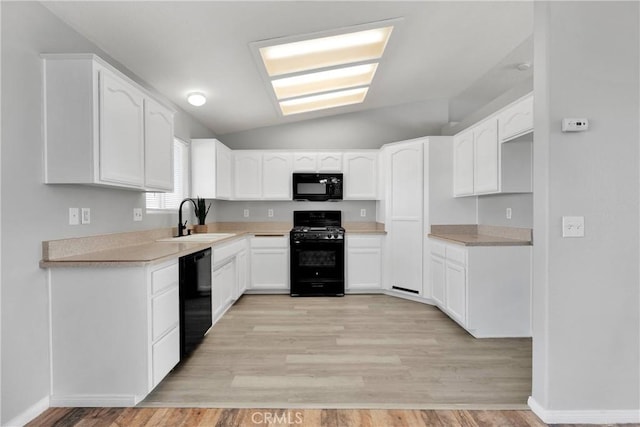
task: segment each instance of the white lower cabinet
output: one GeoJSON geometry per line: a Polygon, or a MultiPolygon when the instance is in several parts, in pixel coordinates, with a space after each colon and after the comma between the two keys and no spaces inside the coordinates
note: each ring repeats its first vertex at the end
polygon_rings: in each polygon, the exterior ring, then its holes
{"type": "Polygon", "coordinates": [[[166,375],[179,362],[179,340],[178,259],[159,264],[147,266],[96,269],[92,268],[52,268],[49,273],[51,333],[51,406],[133,406],[142,400],[166,375]]]}
{"type": "Polygon", "coordinates": [[[237,285],[236,269],[235,258],[231,258],[221,265],[214,266],[212,274],[212,314],[214,322],[220,319],[226,310],[233,302],[233,295],[237,285]]]}
{"type": "Polygon", "coordinates": [[[246,288],[247,260],[247,238],[241,238],[241,239],[213,246],[212,275],[212,322],[214,323],[219,320],[226,311],[242,294],[246,288]]]}
{"type": "Polygon", "coordinates": [[[475,337],[531,337],[531,300],[530,296],[531,276],[531,246],[464,246],[435,239],[429,239],[430,261],[430,273],[432,297],[438,307],[475,337]]]}
{"type": "Polygon", "coordinates": [[[251,269],[250,288],[254,290],[289,290],[289,245],[288,238],[279,236],[255,236],[251,238],[251,269]]]}
{"type": "Polygon", "coordinates": [[[378,236],[346,235],[346,288],[347,292],[354,291],[367,291],[382,288],[382,273],[381,269],[382,261],[382,236],[378,236]]]}

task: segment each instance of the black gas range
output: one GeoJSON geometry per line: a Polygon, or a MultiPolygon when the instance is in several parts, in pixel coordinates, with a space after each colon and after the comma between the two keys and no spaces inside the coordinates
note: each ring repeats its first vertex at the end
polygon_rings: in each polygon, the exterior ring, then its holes
{"type": "Polygon", "coordinates": [[[341,224],[341,211],[294,211],[294,226],[290,233],[291,260],[290,265],[291,296],[344,296],[344,241],[345,231],[341,224]]]}

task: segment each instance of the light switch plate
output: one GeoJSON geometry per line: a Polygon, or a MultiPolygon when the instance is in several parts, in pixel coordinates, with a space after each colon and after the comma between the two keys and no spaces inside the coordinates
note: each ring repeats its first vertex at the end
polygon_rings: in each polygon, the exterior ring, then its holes
{"type": "Polygon", "coordinates": [[[563,237],[584,237],[584,216],[562,216],[562,223],[563,237]]]}
{"type": "Polygon", "coordinates": [[[273,217],[274,215],[274,210],[272,209],[268,209],[268,217],[273,217]]]}
{"type": "Polygon", "coordinates": [[[133,211],[133,220],[136,221],[142,221],[142,208],[134,208],[133,211]]]}
{"type": "Polygon", "coordinates": [[[244,209],[243,211],[243,215],[245,218],[249,217],[249,209],[244,209]]]}
{"type": "Polygon", "coordinates": [[[80,222],[79,217],[79,208],[69,208],[69,225],[79,225],[80,222]]]}
{"type": "Polygon", "coordinates": [[[90,224],[90,208],[81,208],[81,224],[90,224]]]}

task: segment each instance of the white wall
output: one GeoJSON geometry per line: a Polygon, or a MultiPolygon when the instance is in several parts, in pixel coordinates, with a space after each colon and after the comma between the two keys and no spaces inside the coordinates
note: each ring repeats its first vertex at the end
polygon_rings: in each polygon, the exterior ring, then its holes
{"type": "Polygon", "coordinates": [[[223,135],[219,135],[218,139],[232,149],[354,149],[378,148],[385,144],[430,135],[439,135],[442,125],[448,121],[448,104],[446,100],[427,101],[360,112],[341,114],[315,119],[223,135]]]}
{"type": "Polygon", "coordinates": [[[453,153],[451,137],[429,137],[429,222],[436,225],[449,224],[477,224],[476,211],[477,197],[467,197],[453,198],[453,153]]]}
{"type": "Polygon", "coordinates": [[[535,83],[534,197],[533,374],[532,405],[549,421],[571,421],[613,422],[640,418],[640,320],[639,316],[640,280],[639,263],[640,117],[639,89],[639,2],[535,2],[535,83]],[[563,215],[585,215],[585,238],[561,238],[561,219],[563,215]],[[589,132],[563,134],[560,129],[562,117],[588,117],[591,123],[589,132]]]}
{"type": "Polygon", "coordinates": [[[531,228],[533,227],[533,194],[501,194],[499,195],[489,195],[478,197],[478,224],[501,226],[531,228]],[[512,213],[511,219],[506,219],[506,209],[511,207],[512,213]]]}
{"type": "Polygon", "coordinates": [[[207,222],[240,222],[244,221],[257,222],[272,221],[293,223],[293,210],[342,210],[342,222],[358,222],[363,221],[372,222],[376,220],[376,201],[356,201],[322,202],[287,201],[214,201],[211,210],[212,216],[207,218],[207,222]],[[243,214],[244,209],[249,209],[249,217],[245,218],[243,214]],[[273,209],[273,217],[268,217],[268,209],[273,209]],[[366,217],[360,217],[361,209],[365,209],[366,217]]]}
{"type": "MultiPolygon", "coordinates": [[[[108,56],[63,23],[37,2],[2,2],[2,124],[1,189],[2,269],[1,274],[2,354],[1,425],[21,414],[49,395],[48,314],[48,296],[46,286],[46,271],[37,267],[41,256],[41,241],[76,236],[173,226],[177,220],[175,215],[146,215],[142,222],[133,223],[132,212],[133,207],[144,207],[144,194],[135,192],[74,185],[44,185],[42,164],[41,65],[39,54],[45,52],[94,52],[108,60],[108,56]],[[91,207],[91,225],[67,226],[68,207],[91,207]]],[[[192,129],[200,136],[207,130],[180,111],[176,127],[180,137],[188,139],[192,129]]]]}

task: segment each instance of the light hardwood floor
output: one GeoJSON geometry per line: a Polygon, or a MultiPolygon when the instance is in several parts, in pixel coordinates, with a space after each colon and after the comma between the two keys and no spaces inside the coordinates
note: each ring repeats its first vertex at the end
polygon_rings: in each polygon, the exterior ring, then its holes
{"type": "Polygon", "coordinates": [[[135,427],[166,426],[205,427],[278,426],[333,427],[454,427],[458,426],[473,427],[499,426],[508,427],[535,427],[546,426],[530,411],[479,411],[459,410],[437,411],[402,410],[341,410],[333,409],[317,410],[247,409],[142,408],[52,408],[30,423],[28,427],[70,427],[75,426],[92,427],[135,427]]]}
{"type": "Polygon", "coordinates": [[[531,390],[531,339],[475,339],[436,308],[415,302],[382,295],[348,295],[343,298],[292,298],[287,295],[244,295],[214,327],[197,350],[171,373],[140,405],[148,407],[271,408],[459,409],[527,409],[526,402],[531,390]]]}

